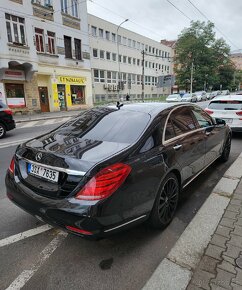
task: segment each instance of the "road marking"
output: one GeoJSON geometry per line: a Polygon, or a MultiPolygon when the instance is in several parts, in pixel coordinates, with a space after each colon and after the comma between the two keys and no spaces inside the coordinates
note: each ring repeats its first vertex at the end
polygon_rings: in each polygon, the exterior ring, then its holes
{"type": "Polygon", "coordinates": [[[10,142],[1,143],[0,146],[0,148],[3,148],[17,145],[24,142],[29,140],[33,138],[30,137],[29,138],[18,140],[10,142]]]}
{"type": "Polygon", "coordinates": [[[65,117],[61,118],[53,119],[41,120],[33,121],[17,123],[16,126],[17,129],[27,128],[32,127],[45,126],[63,122],[63,123],[72,118],[70,117],[65,117]]]}
{"type": "Polygon", "coordinates": [[[61,244],[67,236],[68,234],[63,232],[59,232],[55,238],[48,244],[40,254],[37,260],[37,262],[32,265],[30,269],[26,270],[23,271],[11,284],[6,290],[18,290],[22,288],[31,278],[51,255],[61,244]]]}
{"type": "Polygon", "coordinates": [[[40,122],[41,121],[30,121],[32,122],[27,122],[23,124],[22,122],[20,127],[18,124],[17,127],[25,128],[30,127],[35,127],[33,126],[40,122]]]}
{"type": "Polygon", "coordinates": [[[0,248],[14,243],[22,240],[39,234],[49,230],[53,228],[52,227],[48,225],[44,225],[30,230],[28,230],[24,232],[11,236],[4,239],[0,240],[0,248]]]}

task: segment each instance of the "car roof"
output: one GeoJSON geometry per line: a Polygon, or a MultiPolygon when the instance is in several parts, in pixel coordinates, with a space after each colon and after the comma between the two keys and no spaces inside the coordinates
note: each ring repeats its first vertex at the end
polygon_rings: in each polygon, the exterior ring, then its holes
{"type": "MultiPolygon", "coordinates": [[[[161,112],[162,111],[167,109],[172,108],[183,106],[189,106],[194,105],[190,103],[186,104],[179,102],[175,104],[169,103],[164,103],[160,102],[154,103],[150,103],[146,102],[148,103],[133,103],[125,104],[119,109],[121,110],[134,111],[146,113],[150,114],[151,116],[155,116],[161,112]]],[[[115,108],[116,108],[116,106],[110,106],[108,107],[115,108]]]]}
{"type": "Polygon", "coordinates": [[[220,95],[218,96],[211,101],[211,102],[221,100],[225,100],[223,101],[228,100],[242,101],[242,95],[220,95]]]}

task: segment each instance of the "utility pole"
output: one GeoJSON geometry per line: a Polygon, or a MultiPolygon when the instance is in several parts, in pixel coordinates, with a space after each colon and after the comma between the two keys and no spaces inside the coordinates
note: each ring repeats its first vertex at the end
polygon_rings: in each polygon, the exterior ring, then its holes
{"type": "Polygon", "coordinates": [[[190,87],[190,94],[192,94],[193,86],[193,75],[194,65],[192,61],[191,70],[191,74],[190,87]]]}
{"type": "Polygon", "coordinates": [[[145,79],[144,72],[144,58],[145,52],[143,49],[141,53],[142,53],[142,102],[144,102],[144,80],[145,82],[144,77],[145,79]]]}

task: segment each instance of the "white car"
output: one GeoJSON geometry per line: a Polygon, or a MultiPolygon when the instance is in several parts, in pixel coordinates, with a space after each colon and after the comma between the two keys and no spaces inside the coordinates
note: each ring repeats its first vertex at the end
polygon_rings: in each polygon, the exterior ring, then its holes
{"type": "Polygon", "coordinates": [[[231,127],[232,131],[237,132],[242,132],[242,95],[222,95],[213,99],[209,104],[205,111],[209,114],[214,118],[218,118],[222,119],[231,127]]]}
{"type": "Polygon", "coordinates": [[[197,102],[197,98],[195,94],[193,92],[192,95],[189,93],[187,93],[183,95],[181,101],[184,102],[197,102]]]}
{"type": "Polygon", "coordinates": [[[195,91],[196,98],[197,96],[197,101],[206,101],[207,99],[206,92],[204,91],[197,91],[196,93],[195,91]]]}
{"type": "Polygon", "coordinates": [[[181,97],[180,94],[173,94],[169,95],[166,99],[166,102],[180,102],[181,101],[181,97]]]}
{"type": "Polygon", "coordinates": [[[221,93],[221,95],[230,95],[230,91],[228,90],[222,90],[221,93]]]}

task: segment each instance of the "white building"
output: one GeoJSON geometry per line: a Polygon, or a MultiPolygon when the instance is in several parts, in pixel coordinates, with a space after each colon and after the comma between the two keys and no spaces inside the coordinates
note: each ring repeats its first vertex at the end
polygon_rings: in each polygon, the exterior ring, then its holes
{"type": "Polygon", "coordinates": [[[0,98],[16,111],[54,111],[74,109],[82,107],[92,106],[92,88],[90,62],[89,43],[86,2],[74,0],[0,0],[0,23],[1,27],[0,48],[0,98]]]}
{"type": "Polygon", "coordinates": [[[92,15],[88,14],[88,20],[90,39],[90,48],[92,73],[93,91],[93,97],[95,102],[117,99],[117,95],[122,96],[129,94],[131,98],[141,99],[142,93],[142,51],[145,51],[144,58],[144,98],[154,98],[164,94],[170,93],[172,87],[161,88],[157,88],[158,77],[164,75],[169,75],[173,73],[172,69],[173,49],[158,42],[133,32],[109,22],[92,15]],[[120,72],[121,88],[118,94],[119,72],[120,72]],[[119,53],[119,62],[118,60],[119,53]]]}

